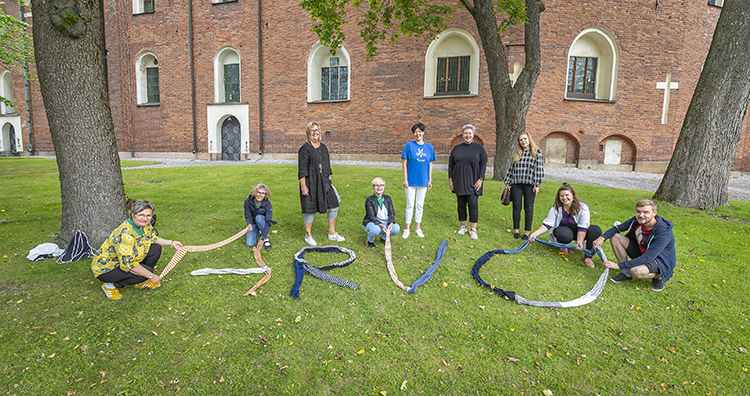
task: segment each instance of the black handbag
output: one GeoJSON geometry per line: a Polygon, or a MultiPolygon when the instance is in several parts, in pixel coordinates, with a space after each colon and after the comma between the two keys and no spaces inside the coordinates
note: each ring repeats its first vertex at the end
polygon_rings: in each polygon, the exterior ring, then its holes
{"type": "Polygon", "coordinates": [[[506,187],[503,191],[501,198],[501,203],[506,206],[508,206],[510,204],[511,200],[511,190],[507,188],[506,187]]]}

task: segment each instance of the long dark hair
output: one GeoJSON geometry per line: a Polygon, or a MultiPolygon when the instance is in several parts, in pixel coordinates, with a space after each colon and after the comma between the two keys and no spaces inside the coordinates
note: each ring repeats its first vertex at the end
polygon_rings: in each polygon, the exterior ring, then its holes
{"type": "Polygon", "coordinates": [[[573,195],[573,200],[571,204],[571,208],[569,212],[570,215],[577,215],[580,210],[580,202],[573,187],[569,184],[567,182],[563,182],[562,186],[559,188],[555,197],[555,202],[554,206],[556,210],[564,206],[560,200],[559,196],[562,191],[568,191],[573,195]]]}

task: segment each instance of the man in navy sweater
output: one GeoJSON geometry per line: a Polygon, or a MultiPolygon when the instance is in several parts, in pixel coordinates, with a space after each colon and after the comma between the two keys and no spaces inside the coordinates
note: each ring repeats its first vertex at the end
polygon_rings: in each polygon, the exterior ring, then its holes
{"type": "Polygon", "coordinates": [[[611,238],[611,245],[618,262],[607,261],[603,262],[604,268],[621,269],[621,273],[610,279],[615,283],[620,283],[631,280],[633,277],[641,279],[652,279],[651,285],[652,291],[661,291],[664,287],[664,283],[672,277],[676,263],[675,239],[673,233],[673,224],[667,220],[657,215],[657,208],[655,203],[649,200],[641,200],[636,205],[636,215],[625,222],[616,225],[608,230],[600,237],[593,241],[593,249],[601,247],[604,241],[611,238]],[[625,235],[620,234],[627,231],[625,235]]]}

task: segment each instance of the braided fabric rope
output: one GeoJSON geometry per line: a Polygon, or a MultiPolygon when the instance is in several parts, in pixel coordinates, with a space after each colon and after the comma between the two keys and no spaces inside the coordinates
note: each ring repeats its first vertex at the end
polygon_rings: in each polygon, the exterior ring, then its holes
{"type": "MultiPolygon", "coordinates": [[[[472,269],[472,276],[483,286],[502,296],[515,301],[520,304],[543,307],[551,307],[562,308],[580,306],[590,303],[597,299],[600,294],[603,290],[609,275],[609,269],[605,269],[592,289],[582,296],[576,299],[565,302],[549,302],[529,300],[524,298],[512,291],[506,291],[483,281],[479,274],[479,270],[485,265],[494,254],[513,254],[521,251],[528,246],[529,242],[527,239],[518,249],[508,251],[504,249],[489,251],[479,258],[472,269]]],[[[576,248],[576,245],[568,245],[536,239],[537,242],[556,247],[576,248]]],[[[596,252],[603,261],[607,260],[606,255],[599,247],[596,252]]],[[[591,250],[583,249],[585,254],[593,253],[591,250]]]]}
{"type": "Polygon", "coordinates": [[[162,278],[166,276],[177,264],[185,255],[188,252],[198,252],[212,250],[230,243],[238,239],[247,233],[247,229],[244,228],[233,236],[222,241],[210,245],[198,246],[184,246],[178,249],[168,264],[159,276],[162,278]]]}
{"type": "Polygon", "coordinates": [[[416,288],[427,282],[431,277],[439,265],[444,255],[444,253],[448,245],[447,241],[442,242],[439,247],[436,260],[432,266],[416,281],[409,287],[407,287],[398,279],[392,259],[392,250],[390,238],[390,232],[386,232],[386,235],[384,251],[386,262],[386,266],[390,276],[394,283],[409,294],[413,294],[416,290],[416,288]]]}
{"type": "Polygon", "coordinates": [[[331,245],[332,246],[304,247],[295,254],[293,263],[295,275],[295,282],[290,292],[290,296],[294,298],[299,299],[300,288],[305,274],[307,272],[316,277],[322,280],[356,290],[360,285],[341,279],[333,277],[323,272],[329,269],[346,267],[356,260],[356,256],[354,252],[345,248],[331,245]],[[349,259],[326,266],[318,268],[308,264],[304,257],[305,252],[334,253],[345,253],[349,255],[349,259]]]}
{"type": "Polygon", "coordinates": [[[269,267],[268,268],[261,258],[260,247],[263,242],[260,237],[257,244],[253,249],[255,259],[258,266],[262,268],[266,268],[265,275],[262,279],[257,282],[253,287],[244,294],[244,296],[250,295],[257,296],[256,290],[270,279],[271,275],[271,271],[269,267]]]}
{"type": "Polygon", "coordinates": [[[270,279],[271,270],[262,260],[259,246],[264,242],[260,239],[257,246],[253,247],[255,262],[260,266],[257,268],[247,268],[243,269],[227,268],[220,269],[206,268],[192,271],[191,275],[196,276],[218,274],[236,274],[241,275],[265,273],[265,276],[259,281],[247,292],[243,296],[251,295],[253,296],[257,296],[256,289],[265,283],[270,279]]]}

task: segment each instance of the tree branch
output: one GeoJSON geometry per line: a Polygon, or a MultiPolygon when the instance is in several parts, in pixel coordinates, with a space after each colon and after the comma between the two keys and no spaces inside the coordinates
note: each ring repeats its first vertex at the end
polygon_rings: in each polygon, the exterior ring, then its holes
{"type": "Polygon", "coordinates": [[[468,0],[460,0],[462,4],[473,17],[475,16],[475,10],[473,6],[473,5],[470,4],[468,0]]]}

